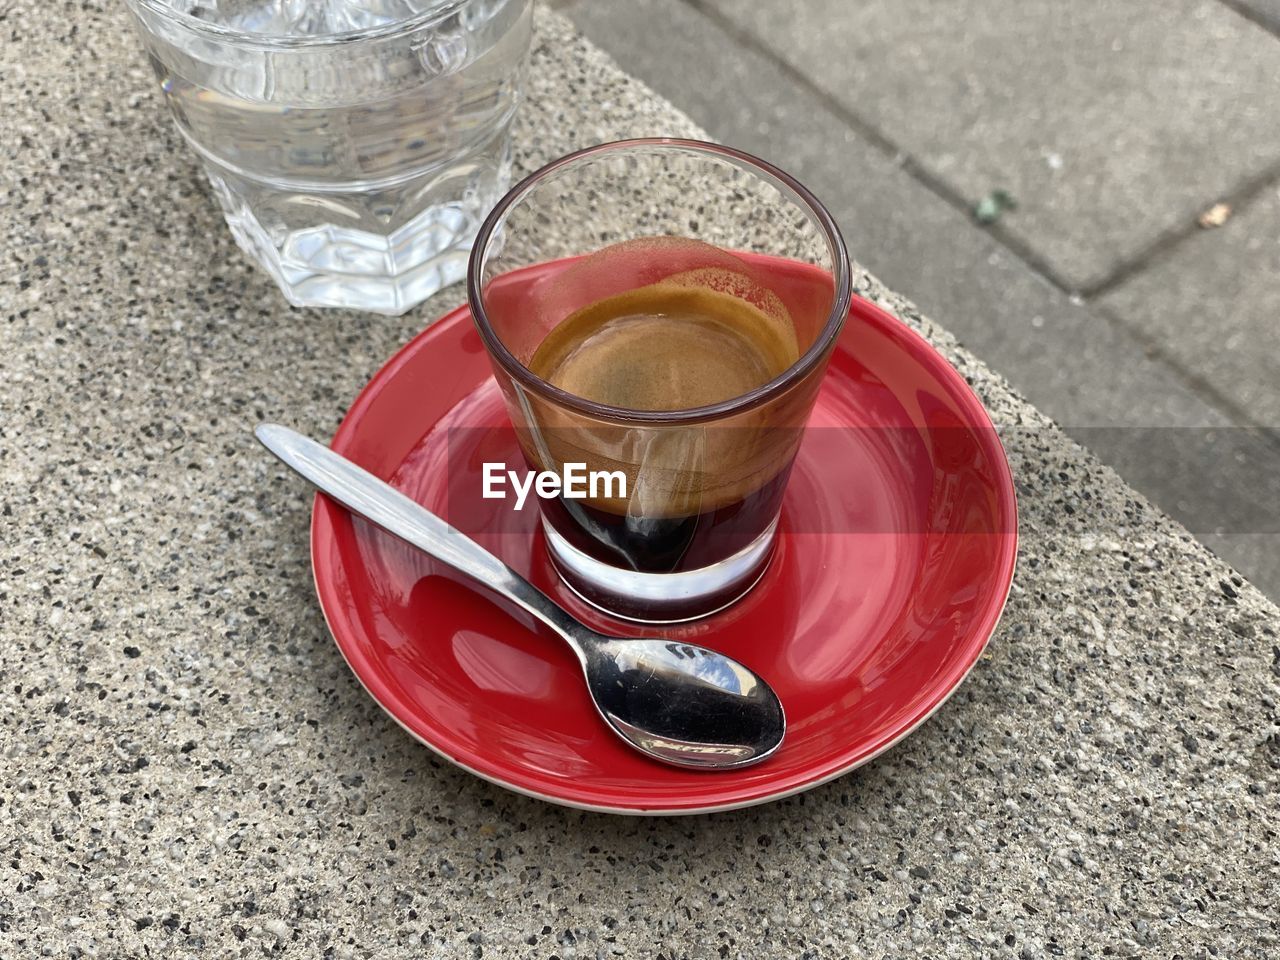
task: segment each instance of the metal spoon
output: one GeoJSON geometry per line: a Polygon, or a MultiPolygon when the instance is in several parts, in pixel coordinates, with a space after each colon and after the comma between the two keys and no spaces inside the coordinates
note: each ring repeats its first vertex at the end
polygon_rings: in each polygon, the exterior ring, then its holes
{"type": "Polygon", "coordinates": [[[776,750],[784,737],[785,719],[779,699],[761,678],[733,659],[700,646],[662,639],[610,637],[585,626],[491,553],[400,492],[319,443],[280,425],[260,424],[255,435],[280,460],[345,507],[486,586],[536,618],[571,647],[581,663],[589,691],[600,715],[617,735],[640,752],[668,764],[705,769],[737,768],[762,760],[776,750]]]}

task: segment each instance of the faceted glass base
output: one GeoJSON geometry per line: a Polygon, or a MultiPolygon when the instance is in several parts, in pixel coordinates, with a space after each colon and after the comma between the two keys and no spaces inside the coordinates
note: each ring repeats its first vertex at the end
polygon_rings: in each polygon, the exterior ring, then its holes
{"type": "Polygon", "coordinates": [[[328,223],[285,233],[277,244],[247,203],[231,191],[219,176],[209,176],[237,244],[271,275],[288,301],[296,306],[349,308],[388,315],[402,314],[446,286],[465,278],[470,247],[488,206],[482,202],[464,200],[427,208],[411,221],[388,236],[328,223]]]}
{"type": "Polygon", "coordinates": [[[437,168],[393,184],[341,184],[341,189],[267,181],[235,171],[204,155],[206,172],[237,245],[271,275],[289,302],[297,306],[339,307],[395,316],[406,312],[442,288],[465,278],[470,248],[483,219],[510,183],[510,140],[504,128],[476,152],[443,169],[437,168]]]}
{"type": "Polygon", "coordinates": [[[777,519],[760,536],[737,553],[713,565],[689,571],[660,574],[636,572],[607,564],[589,556],[569,543],[544,517],[542,523],[550,558],[562,579],[584,601],[615,617],[643,623],[676,623],[700,618],[722,610],[746,595],[763,575],[773,554],[777,519]]]}

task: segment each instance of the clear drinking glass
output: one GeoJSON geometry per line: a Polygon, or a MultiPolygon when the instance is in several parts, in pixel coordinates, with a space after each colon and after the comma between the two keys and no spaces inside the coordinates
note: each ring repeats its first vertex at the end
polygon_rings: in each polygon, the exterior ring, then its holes
{"type": "Polygon", "coordinates": [[[481,220],[510,183],[510,123],[518,104],[531,36],[532,0],[127,0],[178,129],[199,155],[237,243],[274,278],[286,297],[296,305],[345,307],[398,315],[465,274],[468,250],[481,220]]]}
{"type": "Polygon", "coordinates": [[[539,501],[550,556],[565,582],[587,601],[617,616],[651,622],[674,622],[708,614],[738,599],[759,580],[771,556],[786,482],[827,363],[850,306],[850,271],[844,243],[830,215],[802,185],[775,167],[730,148],[695,141],[654,139],[605,144],[556,160],[511,189],[481,227],[471,256],[467,296],[530,469],[566,475],[565,464],[580,464],[603,479],[587,498],[551,497],[539,501]],[[761,343],[779,344],[774,376],[740,393],[717,396],[724,352],[741,346],[719,320],[750,321],[761,343]],[[604,327],[624,338],[610,355],[566,337],[601,310],[621,317],[633,302],[659,303],[670,313],[609,320],[604,327]],[[584,379],[616,393],[645,370],[634,397],[656,389],[655,397],[627,406],[592,400],[563,388],[572,365],[584,366],[584,379]],[[719,399],[682,409],[659,409],[671,392],[719,399]],[[684,378],[709,382],[657,385],[667,369],[684,378]],[[604,474],[625,477],[625,493],[604,486],[604,474]],[[555,376],[547,373],[550,354],[558,357],[555,376]],[[712,317],[704,326],[686,319],[712,317]]]}

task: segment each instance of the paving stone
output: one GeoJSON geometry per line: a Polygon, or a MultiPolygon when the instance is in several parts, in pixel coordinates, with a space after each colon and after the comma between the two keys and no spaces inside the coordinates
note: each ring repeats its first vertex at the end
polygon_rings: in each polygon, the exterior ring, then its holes
{"type": "Polygon", "coordinates": [[[969,203],[1000,187],[1018,199],[1018,209],[1002,218],[1001,229],[1033,251],[1070,289],[1088,289],[1166,232],[1190,222],[1208,204],[1280,162],[1280,46],[1273,35],[1214,0],[1127,2],[1036,0],[867,0],[810,0],[802,5],[781,0],[701,0],[799,69],[849,110],[868,121],[969,203]]]}
{"type": "Polygon", "coordinates": [[[1280,427],[1280,188],[1271,188],[1221,227],[1198,233],[1109,293],[1102,301],[1107,309],[1141,326],[1182,364],[1229,397],[1257,423],[1280,427]]]}
{"type": "Polygon", "coordinates": [[[1262,25],[1280,34],[1280,0],[1225,0],[1228,4],[1257,20],[1262,25]]]}

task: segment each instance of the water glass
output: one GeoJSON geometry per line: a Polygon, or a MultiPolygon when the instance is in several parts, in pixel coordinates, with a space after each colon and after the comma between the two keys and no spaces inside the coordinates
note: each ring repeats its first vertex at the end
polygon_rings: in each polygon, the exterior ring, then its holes
{"type": "Polygon", "coordinates": [[[238,245],[272,276],[290,302],[300,306],[346,307],[386,314],[400,314],[464,275],[468,252],[480,222],[510,183],[510,124],[519,100],[531,34],[530,0],[127,0],[178,129],[200,159],[238,245]]]}

